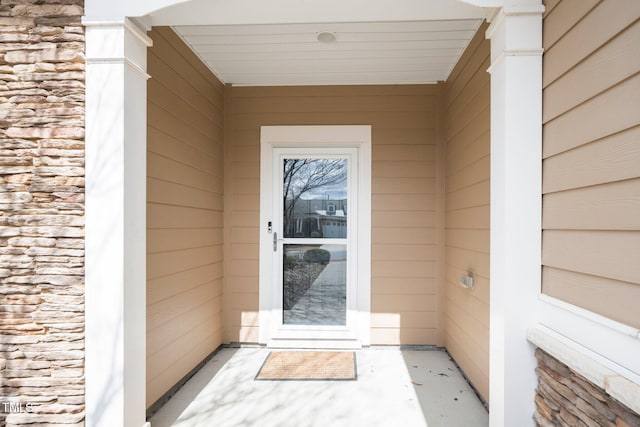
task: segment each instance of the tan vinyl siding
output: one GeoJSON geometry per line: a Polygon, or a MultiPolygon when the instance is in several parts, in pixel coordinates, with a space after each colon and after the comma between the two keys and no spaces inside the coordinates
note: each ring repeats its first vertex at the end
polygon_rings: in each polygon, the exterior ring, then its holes
{"type": "Polygon", "coordinates": [[[372,124],[372,342],[378,344],[443,344],[438,342],[437,307],[436,265],[437,260],[436,205],[436,131],[439,90],[437,85],[402,86],[261,87],[233,87],[232,92],[233,145],[228,148],[232,154],[226,165],[228,174],[232,179],[230,224],[231,252],[229,280],[231,310],[229,336],[231,341],[257,341],[258,301],[259,138],[261,125],[313,125],[372,124]]]}
{"type": "Polygon", "coordinates": [[[640,300],[640,179],[640,2],[633,0],[605,1],[580,1],[562,0],[546,13],[544,21],[543,104],[543,292],[549,295],[634,327],[640,327],[640,319],[635,302],[640,300]]]}
{"type": "Polygon", "coordinates": [[[223,186],[222,86],[168,27],[161,27],[149,32],[155,46],[148,51],[148,72],[152,77],[148,83],[147,239],[147,406],[151,405],[209,354],[221,344],[222,326],[223,186]]]}
{"type": "Polygon", "coordinates": [[[446,156],[446,230],[445,238],[446,254],[445,280],[446,284],[446,347],[486,401],[489,396],[489,213],[490,191],[490,77],[486,71],[489,64],[489,42],[483,38],[487,26],[482,26],[448,79],[445,86],[446,156]],[[463,289],[458,282],[470,268],[474,272],[475,286],[471,289],[463,289]]]}

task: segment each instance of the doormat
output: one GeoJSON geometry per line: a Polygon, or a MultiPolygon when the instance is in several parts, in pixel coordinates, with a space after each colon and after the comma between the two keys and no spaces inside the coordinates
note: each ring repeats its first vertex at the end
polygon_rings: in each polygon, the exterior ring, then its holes
{"type": "Polygon", "coordinates": [[[357,380],[355,352],[307,351],[279,351],[270,352],[254,380],[357,380]]]}

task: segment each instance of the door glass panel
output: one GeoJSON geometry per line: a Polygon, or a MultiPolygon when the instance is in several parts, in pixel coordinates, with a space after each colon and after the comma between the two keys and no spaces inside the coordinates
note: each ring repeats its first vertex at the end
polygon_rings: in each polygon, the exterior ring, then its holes
{"type": "Polygon", "coordinates": [[[283,229],[285,238],[347,238],[347,184],[347,159],[296,159],[284,159],[283,190],[283,229]]]}
{"type": "Polygon", "coordinates": [[[347,289],[346,270],[347,253],[345,245],[317,245],[285,244],[283,260],[283,325],[346,325],[346,293],[347,289]]]}

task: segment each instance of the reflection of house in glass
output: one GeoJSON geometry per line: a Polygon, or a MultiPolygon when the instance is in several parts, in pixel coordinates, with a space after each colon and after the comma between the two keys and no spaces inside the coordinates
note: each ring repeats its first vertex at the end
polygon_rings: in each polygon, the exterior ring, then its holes
{"type": "MultiPolygon", "coordinates": [[[[295,205],[293,218],[287,226],[287,230],[286,235],[301,238],[346,238],[347,234],[347,199],[341,199],[335,200],[329,199],[299,199],[295,205]]],[[[287,204],[291,203],[287,200],[287,204]]]]}

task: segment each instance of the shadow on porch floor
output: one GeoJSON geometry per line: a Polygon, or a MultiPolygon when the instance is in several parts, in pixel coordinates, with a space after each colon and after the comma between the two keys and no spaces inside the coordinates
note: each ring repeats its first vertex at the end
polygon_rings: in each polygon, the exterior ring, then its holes
{"type": "Polygon", "coordinates": [[[213,426],[217,427],[244,426],[278,427],[353,426],[381,427],[385,426],[420,427],[452,426],[477,427],[488,427],[488,413],[445,351],[382,349],[373,348],[356,351],[358,377],[357,381],[254,381],[255,376],[269,352],[266,348],[224,348],[217,354],[193,377],[150,419],[152,427],[178,426],[182,427],[213,426]]]}

